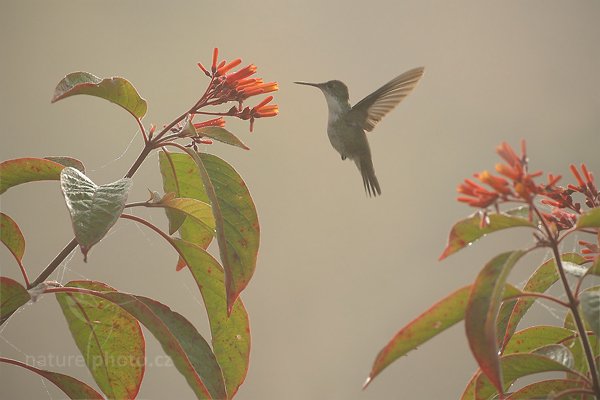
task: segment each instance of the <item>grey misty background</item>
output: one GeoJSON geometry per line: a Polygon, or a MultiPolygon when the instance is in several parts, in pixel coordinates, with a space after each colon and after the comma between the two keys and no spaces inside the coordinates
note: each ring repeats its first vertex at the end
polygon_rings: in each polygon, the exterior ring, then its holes
{"type": "MultiPolygon", "coordinates": [[[[93,181],[104,184],[122,177],[142,147],[131,117],[110,103],[81,96],[52,105],[48,103],[57,82],[70,71],[85,70],[100,76],[125,76],[150,103],[146,123],[167,124],[197,99],[207,82],[194,63],[210,63],[212,47],[219,46],[222,57],[258,64],[260,77],[280,82],[276,100],[282,113],[275,119],[258,120],[251,136],[246,123],[229,122],[229,127],[253,149],[247,152],[219,144],[207,149],[231,162],[246,180],[260,213],[262,235],[258,269],[243,297],[251,318],[253,342],[250,369],[238,399],[308,399],[457,398],[475,367],[460,324],[391,366],[364,393],[359,390],[379,349],[403,325],[440,298],[471,281],[483,264],[498,252],[527,245],[531,237],[521,231],[497,234],[439,264],[438,260],[452,223],[473,211],[454,201],[456,184],[474,172],[492,168],[498,160],[493,150],[503,140],[517,147],[521,137],[527,140],[532,168],[568,175],[568,164],[584,161],[600,177],[600,47],[600,3],[593,1],[479,2],[475,1],[253,2],[67,1],[46,2],[25,0],[0,2],[0,40],[2,44],[1,160],[27,156],[68,155],[83,160],[93,181]],[[297,80],[316,82],[339,78],[349,86],[352,104],[399,73],[422,64],[427,71],[418,88],[369,135],[374,162],[383,193],[378,199],[367,199],[355,166],[340,160],[326,139],[326,104],[320,92],[291,84],[297,80]]],[[[78,252],[54,278],[63,281],[86,278],[103,281],[121,290],[154,297],[191,319],[208,338],[208,330],[197,290],[187,272],[174,273],[175,254],[151,231],[122,220],[92,252],[86,265],[78,252]]],[[[35,277],[72,237],[67,211],[56,182],[24,185],[3,194],[1,208],[19,223],[27,239],[26,264],[35,277]]],[[[41,361],[53,354],[66,364],[78,354],[55,300],[49,295],[14,317],[0,335],[2,356],[41,361]]],[[[62,393],[21,368],[1,365],[0,378],[4,399],[61,398],[62,393]]],[[[190,398],[193,394],[174,368],[148,367],[139,398],[190,398]]],[[[151,156],[136,175],[130,201],[145,200],[148,189],[161,190],[156,156],[151,156]]],[[[520,284],[547,255],[539,251],[520,262],[510,281],[520,284]]],[[[563,311],[538,307],[529,322],[558,323],[563,311]]],[[[18,278],[18,271],[7,251],[0,250],[1,275],[18,278]]],[[[94,382],[85,368],[60,364],[52,369],[94,382]]],[[[164,353],[148,333],[148,358],[152,361],[164,353]]],[[[139,211],[140,215],[166,227],[163,213],[139,211]]]]}

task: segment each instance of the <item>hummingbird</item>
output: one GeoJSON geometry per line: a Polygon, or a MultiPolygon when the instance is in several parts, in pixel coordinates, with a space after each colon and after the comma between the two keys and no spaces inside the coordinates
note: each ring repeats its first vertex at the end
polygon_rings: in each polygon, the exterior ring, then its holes
{"type": "Polygon", "coordinates": [[[342,160],[349,159],[354,161],[362,176],[365,192],[370,196],[376,196],[381,194],[381,189],[374,170],[371,153],[366,133],[372,131],[378,122],[409,94],[415,87],[424,73],[424,67],[418,67],[401,74],[370,94],[353,106],[349,102],[349,92],[347,86],[339,80],[332,80],[322,83],[293,82],[302,85],[309,85],[320,89],[324,94],[328,107],[328,122],[327,131],[330,142],[333,147],[341,156],[342,160]]]}

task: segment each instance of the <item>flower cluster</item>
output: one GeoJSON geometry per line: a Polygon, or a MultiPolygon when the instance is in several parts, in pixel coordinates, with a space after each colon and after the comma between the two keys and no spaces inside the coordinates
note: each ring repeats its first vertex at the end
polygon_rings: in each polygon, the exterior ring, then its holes
{"type": "Polygon", "coordinates": [[[530,212],[534,205],[533,202],[536,197],[541,197],[540,202],[550,207],[550,212],[540,212],[541,216],[558,231],[572,228],[576,223],[577,215],[581,213],[581,204],[574,201],[572,194],[577,193],[583,194],[587,207],[592,208],[600,206],[600,195],[595,185],[592,173],[582,163],[581,174],[573,164],[569,167],[578,185],[569,185],[565,188],[556,185],[562,177],[550,174],[546,184],[536,184],[535,179],[542,175],[541,171],[529,173],[525,141],[521,141],[521,156],[518,156],[507,143],[502,143],[496,150],[505,163],[500,163],[495,166],[496,171],[500,176],[493,175],[487,170],[474,175],[485,187],[469,179],[465,179],[463,183],[459,185],[457,190],[461,195],[456,199],[471,206],[487,210],[490,206],[499,209],[499,204],[509,202],[524,203],[530,205],[530,212]]]}
{"type": "MultiPolygon", "coordinates": [[[[482,208],[486,208],[492,205],[497,206],[499,202],[516,201],[522,201],[530,203],[534,196],[539,193],[539,187],[535,184],[534,179],[542,174],[541,171],[531,174],[527,171],[528,163],[526,152],[525,142],[523,140],[520,158],[507,143],[503,143],[497,148],[497,152],[506,162],[506,164],[499,163],[495,166],[496,171],[505,177],[492,175],[488,170],[474,175],[479,181],[489,186],[491,190],[485,188],[469,179],[466,179],[458,188],[458,192],[465,196],[458,197],[458,201],[464,202],[474,207],[482,208]]],[[[553,185],[561,177],[551,177],[550,185],[553,185]]]]}
{"type": "Polygon", "coordinates": [[[275,81],[266,83],[260,78],[251,77],[256,73],[257,69],[255,65],[251,64],[233,72],[231,71],[241,64],[241,59],[236,59],[230,62],[218,61],[218,47],[213,50],[212,64],[210,70],[198,63],[199,68],[211,79],[208,89],[195,108],[194,114],[203,114],[227,116],[231,116],[250,121],[250,132],[253,128],[254,120],[258,118],[272,117],[278,115],[278,106],[270,103],[274,98],[270,95],[253,107],[244,107],[243,103],[250,97],[273,92],[278,90],[278,85],[275,81]],[[220,105],[229,102],[238,103],[225,112],[213,113],[201,111],[202,107],[220,105]]]}

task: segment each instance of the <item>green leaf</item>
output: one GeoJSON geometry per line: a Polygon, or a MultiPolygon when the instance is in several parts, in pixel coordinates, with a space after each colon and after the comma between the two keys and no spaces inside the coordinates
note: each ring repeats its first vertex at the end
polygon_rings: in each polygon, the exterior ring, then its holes
{"type": "Polygon", "coordinates": [[[598,337],[600,337],[600,291],[597,287],[593,290],[586,290],[580,294],[580,304],[583,315],[589,327],[594,333],[598,337]]]}
{"type": "MultiPolygon", "coordinates": [[[[504,383],[502,388],[502,392],[507,389],[519,378],[537,373],[554,371],[563,372],[576,373],[561,363],[541,355],[531,354],[512,354],[500,358],[501,373],[504,378],[504,383]]],[[[494,388],[495,384],[493,384],[485,374],[480,374],[477,378],[475,384],[475,399],[487,399],[501,390],[494,388]]]]}
{"type": "Polygon", "coordinates": [[[179,314],[171,310],[166,306],[154,300],[140,296],[134,296],[139,301],[131,304],[131,300],[119,295],[115,300],[118,300],[120,305],[135,316],[141,323],[145,325],[161,344],[164,350],[173,360],[177,368],[184,376],[199,398],[225,398],[226,394],[221,370],[209,345],[190,322],[179,314]]]}
{"type": "Polygon", "coordinates": [[[20,158],[18,159],[8,160],[0,163],[0,194],[14,186],[34,181],[49,180],[59,180],[61,172],[64,166],[56,162],[45,159],[35,158],[20,158]]]}
{"type": "Polygon", "coordinates": [[[55,385],[67,395],[69,399],[74,399],[89,400],[94,399],[103,400],[103,396],[86,384],[70,376],[63,374],[39,369],[21,362],[14,360],[0,357],[0,362],[16,365],[29,370],[47,379],[55,385]]]}
{"type": "MultiPolygon", "coordinates": [[[[231,308],[236,299],[249,282],[255,270],[259,244],[259,228],[257,212],[249,192],[243,180],[232,167],[223,160],[213,155],[203,153],[199,155],[191,151],[187,154],[170,154],[173,164],[190,165],[191,162],[195,163],[201,178],[206,173],[210,182],[203,181],[205,187],[205,193],[209,191],[206,187],[207,183],[213,187],[216,197],[216,204],[211,202],[216,224],[217,238],[222,263],[225,270],[225,283],[227,291],[228,305],[231,308]]],[[[188,239],[182,231],[182,238],[189,241],[194,241],[188,239]]]]}
{"type": "MultiPolygon", "coordinates": [[[[145,340],[137,320],[120,307],[104,299],[86,294],[68,293],[57,293],[56,298],[61,307],[72,335],[91,373],[101,390],[111,399],[132,399],[136,397],[140,387],[144,373],[145,365],[145,340]]],[[[114,289],[100,282],[86,281],[72,281],[67,284],[68,287],[75,287],[104,292],[114,292],[114,289]]]]}
{"type": "Polygon", "coordinates": [[[147,113],[147,103],[138,93],[132,84],[124,78],[118,77],[114,77],[103,79],[86,72],[74,72],[69,74],[59,82],[56,88],[52,99],[52,103],[65,98],[75,95],[84,94],[99,97],[121,106],[139,120],[147,113]]]}
{"type": "Polygon", "coordinates": [[[453,226],[449,235],[448,244],[439,259],[441,260],[472,244],[474,242],[487,234],[508,228],[519,227],[527,227],[534,228],[537,226],[525,218],[520,217],[527,208],[522,207],[503,213],[488,214],[487,218],[489,219],[483,228],[481,225],[482,217],[478,214],[458,222],[453,226]]]}
{"type": "Polygon", "coordinates": [[[242,148],[246,150],[250,149],[238,138],[232,133],[221,127],[204,127],[202,128],[196,129],[196,133],[204,137],[207,137],[224,143],[242,148]]]}
{"type": "Polygon", "coordinates": [[[221,370],[209,345],[189,321],[163,304],[149,298],[118,292],[101,292],[85,289],[80,289],[78,294],[87,294],[105,299],[123,308],[147,328],[159,342],[165,352],[173,361],[177,369],[184,377],[198,398],[203,399],[214,398],[218,399],[225,398],[225,389],[221,370]]]}
{"type": "Polygon", "coordinates": [[[112,183],[98,186],[87,177],[75,168],[67,167],[61,172],[61,186],[71,218],[75,236],[85,257],[92,246],[100,241],[117,221],[124,208],[131,185],[131,179],[124,178],[112,183]]]}
{"type": "Polygon", "coordinates": [[[213,215],[211,206],[204,202],[195,199],[187,198],[166,198],[156,205],[161,206],[179,212],[185,216],[188,216],[196,222],[197,222],[196,228],[201,235],[208,237],[214,236],[215,226],[215,220],[213,215]]]}
{"type": "Polygon", "coordinates": [[[255,271],[258,253],[260,232],[257,212],[251,196],[243,180],[231,165],[218,157],[203,153],[199,155],[205,167],[215,191],[218,205],[212,204],[216,224],[217,234],[222,264],[225,271],[225,283],[227,294],[227,302],[229,311],[242,290],[246,287],[255,271]],[[214,211],[218,208],[222,218],[214,211]]]}
{"type": "Polygon", "coordinates": [[[85,174],[85,167],[81,161],[77,159],[71,157],[59,156],[52,156],[43,158],[60,164],[66,167],[72,167],[76,169],[85,174]]]}
{"type": "MultiPolygon", "coordinates": [[[[374,362],[370,373],[364,386],[366,387],[375,377],[389,365],[396,360],[462,320],[464,317],[471,286],[467,286],[458,290],[441,300],[401,329],[386,345],[379,353],[374,362]]],[[[506,285],[504,292],[503,297],[511,297],[520,293],[519,290],[510,285],[506,285]]]]}
{"type": "Polygon", "coordinates": [[[245,379],[248,369],[251,337],[248,316],[240,297],[235,303],[230,316],[227,315],[227,304],[223,270],[219,263],[200,246],[181,240],[175,239],[174,243],[182,254],[197,284],[203,298],[206,307],[210,325],[213,349],[218,362],[223,372],[228,398],[232,398],[245,379]]]}
{"type": "MultiPolygon", "coordinates": [[[[551,380],[547,380],[533,383],[522,388],[510,394],[505,400],[520,400],[543,399],[554,399],[554,395],[566,390],[583,387],[582,382],[572,380],[558,379],[551,380]]],[[[574,395],[573,399],[579,398],[574,395]]]]}
{"type": "Polygon", "coordinates": [[[514,334],[506,346],[503,353],[505,355],[516,353],[527,353],[539,348],[547,345],[561,343],[566,339],[574,337],[577,334],[573,331],[565,328],[554,326],[534,326],[522,330],[514,334]]]}
{"type": "Polygon", "coordinates": [[[514,251],[503,253],[495,257],[481,270],[472,287],[465,315],[465,325],[468,342],[474,356],[483,372],[491,381],[500,393],[503,389],[503,380],[499,362],[496,329],[496,320],[502,299],[502,293],[504,289],[506,280],[511,270],[516,263],[525,253],[524,251],[514,251]]]}
{"type": "MultiPolygon", "coordinates": [[[[165,193],[174,193],[177,198],[192,198],[207,203],[209,202],[201,179],[198,167],[191,157],[186,154],[172,153],[161,151],[159,154],[159,163],[163,181],[163,186],[165,193]]],[[[184,213],[176,212],[171,209],[166,209],[170,227],[170,235],[179,229],[181,237],[185,240],[199,245],[206,249],[214,237],[214,232],[209,232],[199,223],[191,218],[187,219],[184,213]]]]}
{"type": "Polygon", "coordinates": [[[13,255],[21,267],[22,265],[22,260],[25,249],[25,240],[19,227],[14,220],[13,220],[7,215],[0,212],[0,239],[13,255]]]}
{"type": "Polygon", "coordinates": [[[15,311],[31,299],[30,295],[26,289],[19,283],[7,277],[0,276],[0,323],[2,323],[15,311]]]}
{"type": "MultiPolygon", "coordinates": [[[[543,293],[551,287],[554,283],[558,281],[559,277],[557,272],[555,260],[552,258],[543,263],[531,276],[523,288],[523,292],[538,293],[543,293]]],[[[504,345],[508,342],[515,331],[519,323],[536,300],[535,298],[525,297],[517,300],[513,307],[509,321],[504,329],[499,330],[499,334],[504,334],[504,345]]],[[[582,256],[576,253],[566,253],[561,255],[561,261],[577,264],[582,264],[586,261],[582,256]]]]}
{"type": "Polygon", "coordinates": [[[600,207],[597,207],[579,216],[576,226],[578,228],[600,228],[600,207]]]}

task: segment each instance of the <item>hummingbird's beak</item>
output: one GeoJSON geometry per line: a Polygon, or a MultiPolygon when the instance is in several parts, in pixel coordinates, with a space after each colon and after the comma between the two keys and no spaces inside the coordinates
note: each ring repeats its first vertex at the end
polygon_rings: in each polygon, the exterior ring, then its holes
{"type": "Polygon", "coordinates": [[[320,83],[314,83],[304,82],[296,81],[295,84],[306,85],[315,87],[320,88],[324,84],[320,83]]]}

